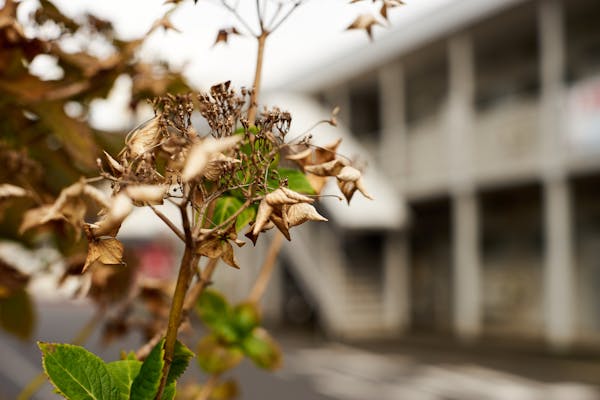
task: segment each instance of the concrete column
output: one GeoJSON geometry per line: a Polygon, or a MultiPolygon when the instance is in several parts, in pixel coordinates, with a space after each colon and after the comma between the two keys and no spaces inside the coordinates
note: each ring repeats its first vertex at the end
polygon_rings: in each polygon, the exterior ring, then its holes
{"type": "Polygon", "coordinates": [[[383,294],[383,314],[386,327],[388,330],[402,332],[406,330],[410,323],[410,284],[408,235],[404,233],[389,233],[386,238],[384,249],[383,294]]]}
{"type": "Polygon", "coordinates": [[[563,111],[564,87],[563,79],[565,67],[564,56],[564,37],[563,12],[560,0],[544,0],[539,3],[539,25],[541,52],[540,72],[541,76],[541,116],[540,125],[542,141],[542,173],[544,189],[545,248],[544,285],[545,336],[550,345],[557,350],[566,349],[573,342],[575,326],[575,302],[573,246],[570,190],[567,177],[563,150],[564,134],[564,115],[563,111]]]}
{"type": "Polygon", "coordinates": [[[474,116],[473,104],[474,92],[474,62],[472,40],[466,32],[450,38],[448,45],[449,69],[449,84],[448,131],[450,176],[453,200],[452,207],[452,239],[454,298],[454,325],[457,336],[464,340],[470,340],[478,336],[481,330],[481,283],[479,239],[479,221],[478,202],[475,188],[472,163],[471,133],[474,116]]]}
{"type": "Polygon", "coordinates": [[[476,196],[472,191],[454,195],[452,211],[453,237],[454,299],[454,324],[456,333],[462,340],[470,340],[476,338],[481,332],[481,278],[479,248],[479,223],[478,202],[476,196]]]}

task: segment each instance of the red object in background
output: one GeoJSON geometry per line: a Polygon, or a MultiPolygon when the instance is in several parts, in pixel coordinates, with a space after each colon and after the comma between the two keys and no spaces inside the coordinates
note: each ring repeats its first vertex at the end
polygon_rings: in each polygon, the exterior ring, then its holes
{"type": "Polygon", "coordinates": [[[136,252],[139,263],[140,273],[150,278],[163,279],[167,279],[171,277],[173,273],[174,257],[172,248],[156,242],[150,242],[139,247],[136,252]]]}

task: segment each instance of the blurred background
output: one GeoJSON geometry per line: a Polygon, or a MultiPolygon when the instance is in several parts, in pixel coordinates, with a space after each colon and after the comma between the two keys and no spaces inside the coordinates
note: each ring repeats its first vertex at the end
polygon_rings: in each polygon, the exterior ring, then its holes
{"type": "MultiPolygon", "coordinates": [[[[596,0],[501,0],[409,1],[393,13],[389,29],[376,28],[372,44],[363,32],[342,32],[357,13],[343,1],[314,0],[303,6],[267,47],[263,103],[288,108],[294,117],[293,130],[302,132],[340,105],[340,128],[317,128],[313,133],[316,143],[343,136],[342,152],[366,166],[366,184],[377,200],[354,199],[349,209],[334,199],[324,199],[320,207],[331,223],[302,226],[283,249],[275,276],[263,301],[264,315],[284,348],[284,368],[272,375],[244,364],[233,373],[241,381],[242,399],[456,399],[600,399],[600,3],[596,0]]],[[[175,13],[172,21],[183,33],[157,33],[141,51],[141,58],[160,59],[181,70],[192,87],[205,88],[220,80],[232,79],[235,86],[249,85],[254,63],[252,42],[237,37],[225,46],[210,47],[219,24],[235,23],[231,16],[201,1],[175,13]]],[[[157,277],[168,275],[179,250],[176,241],[154,216],[141,211],[124,225],[121,238],[138,253],[143,273],[157,277]]],[[[67,341],[92,312],[82,303],[58,299],[39,289],[35,339],[67,341]]],[[[126,38],[145,32],[164,7],[160,2],[116,4],[114,2],[57,2],[68,14],[91,10],[112,21],[126,38]]],[[[0,332],[0,398],[12,399],[39,369],[36,348],[0,332]]],[[[149,108],[128,112],[130,80],[119,78],[107,99],[94,103],[89,118],[98,129],[125,130],[149,115],[149,108]]],[[[266,241],[239,253],[243,270],[218,269],[215,284],[236,301],[244,298],[264,257],[266,241]]],[[[141,339],[134,335],[101,351],[97,334],[88,344],[107,358],[116,358],[121,347],[136,347],[141,339]]],[[[42,60],[39,75],[51,73],[50,63],[42,60]]],[[[47,387],[36,399],[53,398],[47,387]]],[[[24,2],[23,7],[35,8],[35,2],[24,2]]]]}

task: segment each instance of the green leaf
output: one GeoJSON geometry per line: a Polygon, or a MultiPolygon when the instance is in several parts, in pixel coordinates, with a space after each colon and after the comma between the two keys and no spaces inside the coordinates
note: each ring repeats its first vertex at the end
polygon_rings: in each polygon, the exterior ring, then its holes
{"type": "Polygon", "coordinates": [[[255,304],[251,303],[241,303],[234,308],[232,314],[231,320],[240,336],[241,337],[245,337],[249,335],[255,327],[256,328],[260,323],[260,314],[258,309],[255,304]]]}
{"type": "Polygon", "coordinates": [[[257,206],[254,205],[247,208],[239,214],[236,220],[236,232],[240,232],[243,228],[254,220],[256,216],[257,210],[257,206]]]}
{"type": "Polygon", "coordinates": [[[205,337],[199,342],[196,350],[198,363],[201,369],[206,372],[212,374],[220,374],[238,365],[242,360],[244,355],[242,351],[236,347],[221,343],[215,335],[210,335],[205,337]]]}
{"type": "Polygon", "coordinates": [[[196,304],[196,310],[201,319],[205,324],[209,328],[224,341],[232,343],[238,340],[238,335],[231,321],[232,311],[230,306],[222,295],[216,291],[208,289],[203,292],[196,304]]]}
{"type": "Polygon", "coordinates": [[[139,374],[135,378],[131,385],[130,398],[132,400],[144,400],[153,399],[157,392],[160,383],[161,375],[164,364],[163,355],[164,357],[164,339],[157,343],[141,366],[139,374]]]}
{"type": "Polygon", "coordinates": [[[284,168],[280,168],[277,170],[281,179],[287,179],[288,183],[288,188],[299,193],[310,194],[316,194],[313,187],[311,185],[304,174],[300,171],[295,169],[284,168]]]}
{"type": "Polygon", "coordinates": [[[44,369],[53,384],[64,397],[71,400],[121,400],[120,394],[104,362],[94,354],[81,347],[68,344],[58,344],[38,342],[38,345],[42,352],[44,369]]]}
{"type": "Polygon", "coordinates": [[[161,400],[172,400],[175,398],[176,392],[176,382],[173,382],[165,387],[161,400]]]}
{"type": "Polygon", "coordinates": [[[211,327],[215,322],[227,319],[228,314],[231,312],[230,307],[227,301],[220,293],[215,290],[209,289],[205,289],[198,299],[196,305],[196,310],[200,318],[207,326],[211,327]]]}
{"type": "Polygon", "coordinates": [[[177,340],[175,346],[173,358],[167,379],[167,386],[175,382],[185,371],[189,363],[190,359],[194,357],[194,353],[184,344],[177,340]]]}
{"type": "Polygon", "coordinates": [[[106,364],[106,366],[113,379],[115,385],[118,389],[122,400],[128,400],[130,396],[130,389],[135,377],[139,374],[142,363],[141,361],[133,360],[120,360],[106,364]]]}
{"type": "Polygon", "coordinates": [[[258,367],[270,370],[275,370],[281,366],[282,354],[278,345],[272,337],[262,328],[255,328],[252,334],[246,337],[241,344],[241,347],[245,355],[253,361],[258,367]]]}
{"type": "Polygon", "coordinates": [[[29,295],[25,289],[20,289],[9,297],[5,298],[0,298],[0,325],[5,331],[14,335],[22,339],[28,339],[33,332],[35,320],[35,314],[33,305],[29,295]]]}
{"type": "Polygon", "coordinates": [[[218,198],[215,204],[213,216],[213,222],[216,226],[221,224],[229,218],[243,206],[243,202],[236,197],[232,196],[223,196],[218,198]]]}

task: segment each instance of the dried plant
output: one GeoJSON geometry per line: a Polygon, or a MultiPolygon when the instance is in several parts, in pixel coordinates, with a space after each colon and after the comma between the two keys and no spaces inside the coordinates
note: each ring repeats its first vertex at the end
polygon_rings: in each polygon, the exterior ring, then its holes
{"type": "MultiPolygon", "coordinates": [[[[208,92],[160,95],[151,100],[155,116],[128,133],[121,151],[99,155],[91,132],[80,137],[81,145],[71,148],[67,142],[76,136],[63,137],[67,154],[88,171],[91,157],[100,172],[96,177],[76,179],[58,191],[43,190],[44,168],[24,151],[0,143],[0,154],[6,175],[0,184],[0,206],[26,199],[18,232],[28,235],[51,228],[70,235],[81,246],[87,244],[84,254],[73,252],[67,260],[62,280],[79,275],[81,295],[87,293],[98,305],[99,312],[74,343],[81,343],[105,313],[104,340],[111,340],[137,327],[147,338],[146,344],[121,360],[106,364],[81,346],[41,343],[44,370],[60,394],[71,399],[90,392],[99,398],[174,399],[176,381],[195,354],[203,370],[211,375],[205,385],[185,389],[191,398],[207,399],[213,391],[236,392],[230,382],[219,382],[222,373],[236,366],[245,355],[262,368],[275,369],[281,364],[280,349],[261,324],[258,303],[263,294],[283,238],[292,239],[291,228],[309,221],[327,221],[313,206],[328,178],[333,177],[349,203],[356,191],[371,199],[363,184],[361,172],[337,152],[340,140],[321,148],[312,144],[309,137],[289,140],[291,114],[276,107],[259,109],[258,105],[265,41],[304,1],[278,2],[267,23],[266,1],[256,1],[259,31],[255,33],[235,8],[224,0],[220,3],[238,18],[244,29],[231,27],[220,30],[215,43],[226,42],[231,34],[249,33],[257,38],[258,49],[255,78],[251,89],[236,89],[228,82],[216,84],[208,92]],[[139,281],[133,269],[124,265],[125,246],[116,238],[121,226],[136,207],[149,207],[185,246],[174,289],[168,282],[139,281]],[[241,268],[234,249],[245,244],[241,232],[255,244],[263,233],[272,229],[277,230],[264,265],[246,302],[232,306],[216,291],[206,289],[220,260],[232,268],[241,268]],[[211,332],[199,342],[195,353],[176,339],[193,308],[211,332]],[[157,206],[168,202],[179,209],[181,223],[168,219],[157,206]],[[208,130],[200,131],[192,122],[199,115],[207,122],[208,130]],[[296,168],[282,167],[281,160],[296,164],[296,168]],[[100,188],[102,181],[110,185],[110,194],[100,188]],[[200,268],[201,259],[206,258],[204,268],[200,268]]],[[[100,82],[107,86],[121,73],[140,74],[133,98],[158,85],[147,83],[153,76],[142,74],[150,68],[129,62],[141,40],[123,46],[115,59],[101,60],[64,53],[56,43],[48,44],[53,54],[78,71],[77,80],[49,86],[38,80],[39,94],[32,95],[0,78],[0,88],[11,94],[22,109],[51,118],[57,111],[60,124],[83,126],[43,100],[50,98],[63,103],[74,96],[94,95],[100,82]],[[105,82],[94,78],[109,73],[113,78],[105,82]]],[[[16,4],[8,0],[0,13],[0,39],[33,56],[48,43],[25,38],[16,16],[16,4]]],[[[0,261],[0,298],[22,295],[30,277],[11,265],[0,261]]],[[[79,25],[63,15],[50,3],[44,0],[36,16],[37,23],[52,21],[61,25],[64,33],[76,30],[79,25]]],[[[168,1],[175,5],[151,28],[175,29],[169,17],[180,1],[168,1]]],[[[359,17],[349,28],[371,31],[374,18],[359,17]]],[[[110,24],[91,17],[88,22],[99,32],[110,32],[110,24]]],[[[403,2],[382,0],[380,15],[387,19],[387,10],[403,2]]],[[[33,382],[19,398],[28,398],[40,381],[33,382]]],[[[336,126],[336,109],[328,123],[336,126]]],[[[27,125],[27,121],[16,118],[19,124],[27,125]]],[[[161,83],[162,90],[170,85],[161,83]]]]}

